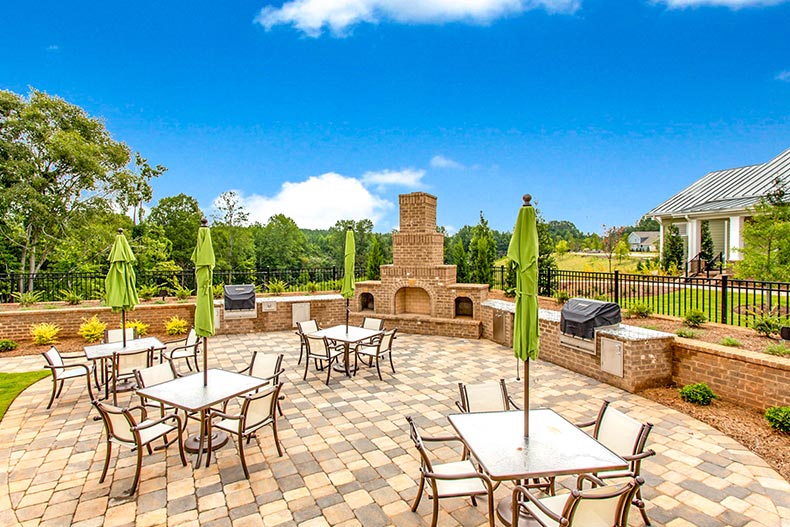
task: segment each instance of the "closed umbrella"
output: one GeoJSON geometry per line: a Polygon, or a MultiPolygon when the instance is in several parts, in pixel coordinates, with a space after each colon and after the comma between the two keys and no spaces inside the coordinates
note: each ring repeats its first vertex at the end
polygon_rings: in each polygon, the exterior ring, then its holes
{"type": "Polygon", "coordinates": [[[348,332],[349,316],[349,299],[354,296],[355,284],[354,272],[355,266],[355,240],[353,230],[349,227],[346,233],[344,257],[344,273],[341,290],[341,294],[346,300],[346,332],[348,332]]]}
{"type": "Polygon", "coordinates": [[[507,256],[516,264],[516,304],[513,333],[513,345],[514,355],[524,362],[524,436],[529,437],[529,359],[537,359],[539,351],[538,295],[538,263],[539,249],[535,211],[530,202],[531,196],[527,193],[523,198],[524,203],[519,212],[509,246],[507,256]]]}
{"type": "Polygon", "coordinates": [[[121,311],[122,317],[122,338],[123,346],[126,347],[125,316],[126,310],[133,309],[139,302],[136,290],[136,279],[133,264],[136,260],[126,238],[123,234],[123,229],[119,228],[108,258],[110,266],[105,282],[106,304],[111,307],[113,311],[121,311]]]}
{"type": "Polygon", "coordinates": [[[197,287],[196,296],[196,306],[194,320],[194,328],[196,335],[203,338],[203,364],[204,386],[207,385],[207,337],[215,334],[213,295],[213,269],[215,265],[215,259],[210,230],[207,225],[207,220],[204,219],[198,231],[196,246],[192,254],[191,259],[195,266],[196,282],[197,287]]]}

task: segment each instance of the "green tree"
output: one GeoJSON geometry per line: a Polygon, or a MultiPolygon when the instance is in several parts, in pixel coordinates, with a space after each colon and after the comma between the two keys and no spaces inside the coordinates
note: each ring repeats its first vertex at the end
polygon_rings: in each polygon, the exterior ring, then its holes
{"type": "Polygon", "coordinates": [[[634,231],[652,232],[656,232],[660,230],[660,223],[656,220],[647,216],[643,216],[635,226],[634,231]]]}
{"type": "Polygon", "coordinates": [[[560,259],[569,252],[569,245],[567,240],[562,239],[557,242],[555,246],[555,251],[557,255],[560,259]]]}
{"type": "Polygon", "coordinates": [[[157,204],[151,210],[147,221],[154,225],[162,227],[165,236],[171,243],[171,257],[176,264],[183,268],[187,268],[192,266],[190,258],[196,242],[198,229],[204,216],[197,201],[194,197],[182,193],[175,196],[161,198],[157,204]]]}
{"type": "Polygon", "coordinates": [[[381,272],[380,267],[385,263],[384,256],[378,237],[373,236],[368,254],[367,262],[366,277],[369,280],[379,280],[381,277],[381,272]]]}
{"type": "Polygon", "coordinates": [[[614,253],[618,261],[621,262],[629,257],[630,253],[630,248],[626,239],[622,237],[617,244],[615,248],[614,253]]]}
{"type": "Polygon", "coordinates": [[[329,229],[327,242],[329,253],[331,257],[331,265],[341,268],[343,267],[345,240],[345,234],[348,227],[353,230],[355,238],[355,261],[358,263],[365,262],[369,244],[371,240],[373,225],[372,221],[367,219],[357,221],[351,220],[339,220],[329,229]]]}
{"type": "Polygon", "coordinates": [[[459,237],[452,248],[451,257],[451,263],[456,266],[456,282],[461,283],[465,283],[469,282],[470,278],[469,262],[468,261],[467,254],[464,248],[463,240],[459,237]]]}
{"type": "Polygon", "coordinates": [[[473,234],[469,244],[470,278],[473,283],[488,284],[493,285],[493,265],[496,259],[496,243],[492,232],[481,210],[480,215],[480,222],[473,229],[473,234]]]}
{"type": "Polygon", "coordinates": [[[744,247],[740,251],[743,259],[736,264],[736,273],[739,278],[747,278],[770,281],[790,281],[790,211],[790,202],[784,185],[778,178],[775,182],[775,190],[753,207],[753,217],[744,225],[743,234],[744,247]]]}
{"type": "Polygon", "coordinates": [[[140,196],[148,183],[142,175],[127,168],[130,158],[130,150],[124,143],[113,140],[101,121],[88,115],[84,110],[61,99],[32,89],[28,99],[8,91],[0,91],[0,188],[0,230],[8,242],[20,249],[20,271],[36,272],[40,270],[59,241],[65,236],[76,216],[90,206],[109,206],[112,202],[129,204],[133,187],[140,196]]]}
{"type": "Polygon", "coordinates": [[[619,243],[623,236],[624,228],[622,227],[611,227],[607,228],[606,225],[603,225],[604,235],[602,239],[602,249],[608,260],[608,269],[611,274],[612,270],[612,261],[619,243]]]}
{"type": "Polygon", "coordinates": [[[150,185],[150,180],[163,174],[168,169],[161,165],[150,166],[147,159],[143,158],[139,152],[135,153],[134,171],[130,170],[119,173],[116,183],[122,189],[116,201],[122,211],[131,213],[134,224],[142,223],[145,209],[143,205],[153,198],[153,191],[150,185]]]}
{"type": "MultiPolygon", "coordinates": [[[[539,250],[538,263],[539,275],[544,277],[552,275],[558,269],[556,261],[553,255],[554,247],[554,243],[548,226],[539,210],[536,209],[536,223],[539,245],[539,250]]],[[[549,296],[553,295],[551,284],[539,284],[541,290],[540,294],[549,296]]]]}
{"type": "Polygon", "coordinates": [[[146,222],[133,229],[133,238],[130,243],[137,259],[136,266],[138,270],[157,271],[180,270],[183,268],[178,265],[171,259],[172,249],[172,242],[166,235],[163,227],[159,225],[146,222]]]}
{"type": "Polygon", "coordinates": [[[676,225],[669,225],[665,228],[664,235],[664,239],[662,259],[661,265],[664,271],[668,271],[672,268],[673,264],[676,269],[684,269],[685,265],[684,258],[684,251],[683,242],[678,229],[676,225]]]}
{"type": "Polygon", "coordinates": [[[700,255],[703,260],[708,261],[712,259],[714,255],[714,244],[710,230],[709,223],[708,221],[703,221],[701,225],[701,248],[700,255]]]}
{"type": "Polygon", "coordinates": [[[217,198],[216,207],[218,212],[214,219],[214,226],[219,227],[226,243],[223,248],[225,252],[225,262],[229,269],[234,270],[249,267],[250,247],[254,256],[254,245],[248,233],[242,233],[242,227],[248,222],[249,214],[244,207],[239,194],[235,191],[225,191],[217,198]],[[243,253],[234,255],[234,244],[243,234],[248,234],[243,253]]]}
{"type": "Polygon", "coordinates": [[[269,219],[265,226],[255,225],[251,228],[255,246],[255,261],[258,268],[272,267],[277,268],[301,268],[306,259],[306,252],[307,242],[304,234],[292,219],[282,214],[276,214],[269,219]]]}
{"type": "Polygon", "coordinates": [[[106,272],[108,265],[107,258],[119,227],[124,229],[128,236],[132,236],[133,220],[125,215],[116,213],[106,207],[98,206],[87,206],[75,214],[69,228],[65,234],[54,246],[46,266],[48,270],[63,272],[106,272]]]}

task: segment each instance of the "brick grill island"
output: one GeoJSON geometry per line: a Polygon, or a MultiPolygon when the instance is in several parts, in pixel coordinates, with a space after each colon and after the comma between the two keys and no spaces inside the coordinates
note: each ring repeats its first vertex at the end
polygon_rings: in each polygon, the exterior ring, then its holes
{"type": "Polygon", "coordinates": [[[400,231],[393,235],[393,264],[381,266],[381,280],[357,282],[351,317],[359,321],[364,315],[384,319],[386,328],[398,327],[400,331],[419,334],[427,334],[478,339],[482,333],[481,308],[488,295],[488,284],[456,284],[456,265],[444,265],[444,234],[437,232],[436,215],[437,198],[427,193],[418,192],[399,196],[400,214],[400,231]]]}

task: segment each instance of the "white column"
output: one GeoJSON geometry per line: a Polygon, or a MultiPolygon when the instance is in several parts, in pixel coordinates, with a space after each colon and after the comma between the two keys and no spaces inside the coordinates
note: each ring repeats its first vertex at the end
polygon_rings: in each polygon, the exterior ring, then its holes
{"type": "Polygon", "coordinates": [[[689,260],[697,256],[700,251],[701,222],[697,219],[689,219],[687,229],[688,251],[688,256],[689,260]]]}
{"type": "Polygon", "coordinates": [[[741,216],[734,216],[729,218],[729,234],[728,238],[729,244],[727,259],[729,261],[737,261],[742,260],[743,257],[740,251],[743,247],[743,243],[742,234],[745,217],[741,216]]]}

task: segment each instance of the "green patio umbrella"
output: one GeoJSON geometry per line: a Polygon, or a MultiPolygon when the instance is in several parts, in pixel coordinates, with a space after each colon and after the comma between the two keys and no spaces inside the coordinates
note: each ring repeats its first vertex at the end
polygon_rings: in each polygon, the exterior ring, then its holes
{"type": "Polygon", "coordinates": [[[346,233],[344,257],[344,273],[341,290],[341,294],[346,300],[346,331],[348,331],[349,317],[349,299],[354,296],[355,284],[354,269],[355,271],[355,240],[353,230],[349,227],[346,233]]]}
{"type": "Polygon", "coordinates": [[[136,290],[136,279],[133,264],[136,260],[126,238],[123,234],[123,229],[119,228],[108,258],[110,265],[105,281],[106,304],[111,307],[113,311],[121,311],[122,317],[122,341],[125,348],[126,344],[126,319],[125,315],[126,311],[134,308],[139,302],[136,290]]]}
{"type": "Polygon", "coordinates": [[[524,203],[519,212],[509,246],[507,256],[516,264],[516,303],[513,333],[513,345],[514,355],[524,362],[524,436],[529,437],[529,359],[537,359],[539,351],[538,295],[538,263],[539,249],[535,211],[530,202],[531,196],[527,193],[523,198],[524,203]]]}
{"type": "Polygon", "coordinates": [[[191,259],[195,266],[196,283],[197,287],[196,297],[196,306],[194,320],[194,327],[196,335],[203,338],[203,364],[204,386],[207,385],[207,337],[215,334],[214,319],[213,290],[213,269],[215,265],[215,259],[210,230],[207,225],[207,220],[203,219],[202,224],[198,231],[196,246],[192,254],[191,259]]]}

